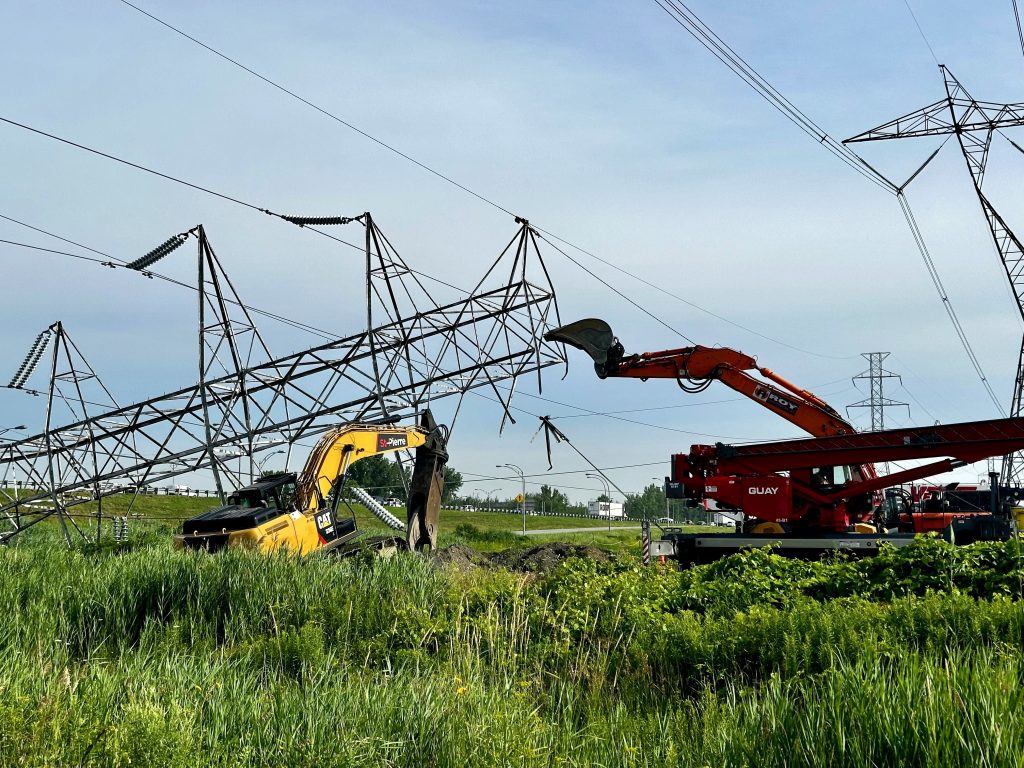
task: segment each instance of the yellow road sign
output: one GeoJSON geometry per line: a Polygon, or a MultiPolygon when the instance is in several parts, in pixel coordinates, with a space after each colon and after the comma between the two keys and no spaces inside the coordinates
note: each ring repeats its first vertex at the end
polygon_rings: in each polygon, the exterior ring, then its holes
{"type": "Polygon", "coordinates": [[[524,501],[524,497],[522,494],[518,494],[515,498],[516,503],[521,503],[524,501]]]}

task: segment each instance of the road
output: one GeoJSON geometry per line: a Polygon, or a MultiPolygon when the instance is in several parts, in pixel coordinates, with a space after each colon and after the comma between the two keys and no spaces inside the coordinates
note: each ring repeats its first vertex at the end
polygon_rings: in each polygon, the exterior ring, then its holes
{"type": "MultiPolygon", "coordinates": [[[[528,530],[525,535],[556,535],[578,533],[608,532],[608,527],[584,527],[568,528],[546,529],[528,530]]],[[[613,525],[611,531],[627,530],[640,530],[641,526],[631,526],[613,525]]],[[[519,535],[523,535],[522,531],[513,531],[519,535]]]]}

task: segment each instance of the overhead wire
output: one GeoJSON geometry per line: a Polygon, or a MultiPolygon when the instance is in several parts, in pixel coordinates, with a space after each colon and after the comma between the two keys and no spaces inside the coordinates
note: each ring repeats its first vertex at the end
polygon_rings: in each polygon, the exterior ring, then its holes
{"type": "MultiPolygon", "coordinates": [[[[638,281],[644,285],[700,312],[745,332],[786,348],[811,356],[823,359],[838,360],[853,360],[856,356],[840,356],[830,355],[801,347],[763,333],[726,317],[693,302],[665,288],[632,273],[627,270],[580,247],[539,226],[534,226],[535,230],[575,250],[580,252],[613,269],[638,281]]],[[[542,239],[553,247],[557,247],[546,238],[542,239]]],[[[558,249],[563,256],[572,260],[565,252],[558,249]]],[[[599,280],[594,273],[589,273],[599,280]]]]}
{"type": "MultiPolygon", "coordinates": [[[[580,406],[555,400],[544,396],[527,392],[517,392],[520,396],[541,401],[560,406],[584,411],[587,416],[603,417],[640,426],[719,440],[727,440],[732,441],[736,444],[751,444],[786,439],[777,437],[752,440],[747,438],[694,431],[631,419],[616,415],[612,412],[600,412],[580,406]]],[[[540,414],[533,413],[518,406],[509,406],[536,418],[542,418],[540,414]]],[[[493,402],[501,402],[474,390],[473,394],[493,402]]],[[[501,385],[495,385],[499,389],[510,389],[501,385]]]]}
{"type": "MultiPolygon", "coordinates": [[[[678,0],[654,0],[657,4],[688,32],[794,124],[859,173],[891,193],[896,191],[895,186],[856,154],[830,136],[779,92],[696,16],[686,5],[678,0]]],[[[151,14],[126,0],[121,2],[223,59],[433,174],[511,216],[509,210],[360,129],[319,106],[151,14]]],[[[283,216],[240,199],[63,138],[1,116],[1,121],[163,178],[261,212],[287,219],[283,216]]],[[[662,291],[674,298],[761,337],[805,353],[816,354],[765,335],[726,319],[666,291],[662,291]]],[[[549,231],[536,227],[540,231],[576,250],[609,265],[649,286],[653,284],[604,260],[549,231]]],[[[686,336],[627,297],[589,270],[584,270],[625,299],[674,332],[689,340],[686,336]]],[[[307,227],[321,235],[359,250],[363,248],[312,227],[307,227]]],[[[558,250],[578,267],[583,266],[559,248],[558,250]]],[[[977,359],[971,351],[972,363],[978,371],[977,359]]]]}
{"type": "MultiPolygon", "coordinates": [[[[121,3],[261,81],[402,158],[423,170],[469,194],[480,201],[508,215],[514,215],[509,208],[459,182],[453,178],[404,152],[344,119],[333,112],[262,74],[175,26],[127,0],[119,0],[121,3]]],[[[645,279],[544,228],[534,225],[534,229],[611,268],[692,308],[766,340],[808,355],[829,359],[847,359],[827,355],[793,345],[728,319],[645,279]]],[[[841,152],[856,157],[855,153],[833,141],[841,152]]],[[[660,319],[656,318],[659,323],[667,326],[675,333],[680,333],[660,319]]],[[[861,168],[857,172],[871,176],[870,172],[861,168]]],[[[625,299],[624,294],[615,292],[625,299]]]]}
{"type": "Polygon", "coordinates": [[[981,381],[986,392],[1000,414],[1005,416],[1006,412],[994,391],[968,338],[945,288],[906,197],[905,192],[901,189],[897,197],[899,203],[934,286],[939,295],[948,316],[973,368],[981,381]]]}
{"type": "MultiPolygon", "coordinates": [[[[1005,411],[995,394],[949,298],[938,277],[938,273],[904,193],[905,186],[937,155],[937,150],[902,187],[897,186],[844,144],[838,142],[785,97],[715,33],[681,0],[653,0],[664,11],[702,45],[778,111],[818,143],[849,166],[897,198],[912,235],[954,327],[956,334],[984,388],[1000,414],[1005,415],[1005,411]]],[[[918,28],[930,51],[931,47],[918,23],[918,28]]],[[[918,20],[907,2],[907,6],[916,24],[918,20]]]]}
{"type": "Polygon", "coordinates": [[[896,192],[893,183],[873,169],[857,154],[831,136],[776,89],[708,26],[681,0],[654,0],[670,17],[708,51],[737,75],[760,96],[802,131],[864,178],[891,193],[896,192]]]}
{"type": "Polygon", "coordinates": [[[697,343],[684,333],[657,316],[645,307],[629,297],[575,259],[549,240],[542,233],[537,236],[564,256],[568,260],[617,295],[651,318],[691,344],[697,343]]]}
{"type": "Polygon", "coordinates": [[[1014,14],[1019,40],[1021,46],[1022,54],[1024,54],[1024,28],[1023,30],[1017,0],[1012,0],[1014,14]]]}
{"type": "MultiPolygon", "coordinates": [[[[536,473],[525,473],[524,478],[546,477],[580,474],[593,471],[589,466],[578,470],[551,471],[536,473]]],[[[602,471],[612,471],[665,465],[667,461],[663,460],[644,462],[598,468],[602,471]]],[[[463,472],[459,474],[478,478],[469,482],[483,482],[507,480],[518,480],[520,475],[508,476],[491,476],[468,472],[463,472]]]]}
{"type": "MultiPolygon", "coordinates": [[[[127,262],[83,245],[75,244],[76,246],[104,255],[102,259],[21,242],[4,239],[0,239],[0,244],[4,244],[85,261],[109,268],[125,267],[127,262]]],[[[338,339],[339,336],[307,324],[225,297],[225,302],[259,315],[307,332],[328,340],[338,339]]],[[[160,273],[147,269],[143,274],[194,292],[200,290],[195,286],[160,273]]],[[[61,237],[34,227],[29,227],[58,239],[73,242],[61,237]]],[[[19,224],[23,223],[0,213],[0,218],[19,224]]]]}
{"type": "MultiPolygon", "coordinates": [[[[941,65],[928,39],[923,30],[919,21],[908,0],[904,0],[904,3],[914,22],[921,37],[928,49],[937,67],[941,65]]],[[[1014,4],[1016,5],[1016,0],[1014,0],[1014,4]]]]}
{"type": "MultiPolygon", "coordinates": [[[[121,158],[112,154],[2,116],[0,121],[38,135],[67,145],[163,179],[276,218],[293,223],[294,217],[280,214],[261,206],[164,172],[121,158]]],[[[365,252],[364,246],[350,242],[314,226],[305,224],[300,227],[360,252],[365,252]]],[[[466,290],[429,275],[410,269],[415,274],[467,294],[466,290]]]]}

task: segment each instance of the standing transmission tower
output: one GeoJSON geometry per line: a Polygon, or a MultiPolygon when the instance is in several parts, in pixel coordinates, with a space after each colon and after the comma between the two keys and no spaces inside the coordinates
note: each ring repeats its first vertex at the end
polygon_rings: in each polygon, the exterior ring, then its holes
{"type": "Polygon", "coordinates": [[[847,406],[847,411],[851,408],[870,408],[871,432],[885,430],[885,409],[889,407],[907,407],[909,412],[909,404],[895,401],[885,397],[883,393],[883,383],[885,379],[890,378],[900,379],[899,375],[885,370],[882,366],[883,360],[891,354],[887,352],[861,353],[869,361],[869,369],[854,377],[854,381],[867,379],[870,384],[870,396],[856,403],[847,406]]]}
{"type": "MultiPolygon", "coordinates": [[[[1024,152],[1022,148],[1002,133],[1002,129],[1024,126],[1024,103],[996,103],[975,100],[944,65],[940,65],[946,92],[946,98],[845,140],[849,143],[953,134],[957,139],[972,179],[973,185],[1016,300],[1018,310],[1024,320],[1024,246],[982,191],[982,186],[993,135],[997,131],[1018,150],[1024,152]]],[[[1012,417],[1024,416],[1024,340],[1022,338],[1010,411],[1012,417]]],[[[1024,455],[1018,452],[1004,458],[1000,481],[1005,485],[1020,484],[1024,479],[1024,455]]]]}

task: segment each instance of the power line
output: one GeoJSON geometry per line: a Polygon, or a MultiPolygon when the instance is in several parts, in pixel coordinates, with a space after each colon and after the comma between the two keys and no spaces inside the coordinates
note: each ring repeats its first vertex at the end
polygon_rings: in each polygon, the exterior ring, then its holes
{"type": "MultiPolygon", "coordinates": [[[[185,180],[180,178],[115,156],[82,144],[1,116],[0,121],[36,134],[123,164],[133,168],[240,205],[255,211],[270,215],[292,223],[295,217],[283,215],[257,205],[185,180]]],[[[636,307],[666,327],[689,341],[685,335],[600,278],[561,250],[555,248],[572,262],[636,307]]],[[[303,228],[362,252],[364,248],[315,227],[303,224],[303,228]]],[[[426,275],[422,275],[434,281],[465,293],[466,291],[436,278],[426,275]]],[[[409,269],[418,276],[423,273],[409,269]]]]}
{"type": "MultiPolygon", "coordinates": [[[[120,0],[125,4],[244,70],[352,129],[439,177],[449,182],[506,213],[510,213],[507,209],[494,203],[487,198],[454,181],[385,143],[380,141],[313,103],[292,92],[189,35],[125,0],[120,0]]],[[[855,158],[859,163],[852,167],[863,175],[865,166],[870,171],[868,175],[876,179],[882,179],[891,186],[891,183],[875,171],[862,159],[843,145],[837,143],[787,100],[754,71],[749,69],[766,90],[764,92],[742,74],[740,70],[730,65],[733,70],[739,74],[760,93],[768,99],[768,94],[773,94],[769,100],[807,132],[809,131],[824,145],[832,151],[841,151],[848,159],[855,158]]],[[[159,177],[246,207],[261,212],[291,221],[291,217],[282,216],[267,209],[234,197],[159,171],[123,159],[110,154],[6,118],[0,117],[1,121],[48,138],[55,140],[159,177]]],[[[824,357],[830,357],[791,345],[731,321],[717,314],[696,305],[604,260],[547,230],[537,227],[538,230],[581,252],[606,264],[650,287],[654,287],[672,297],[723,321],[768,340],[804,353],[824,357]]],[[[562,249],[555,248],[577,266],[587,272],[635,306],[674,332],[689,340],[686,336],[614,288],[570,257],[562,249]]],[[[713,38],[734,56],[735,60],[747,66],[745,62],[701,22],[697,19],[705,31],[704,36],[709,40],[713,38]]],[[[325,237],[361,251],[361,247],[313,227],[305,227],[325,237]]],[[[456,287],[432,277],[423,275],[459,291],[456,287]]],[[[669,2],[673,7],[680,6],[690,13],[682,3],[677,4],[670,0],[669,2]]],[[[705,47],[709,46],[702,41],[705,47]]]]}
{"type": "MultiPolygon", "coordinates": [[[[687,408],[698,408],[710,405],[741,402],[751,402],[748,397],[733,397],[714,400],[630,409],[597,413],[574,413],[562,414],[550,417],[554,420],[563,420],[569,418],[584,418],[594,416],[605,416],[660,411],[687,408]]],[[[848,382],[847,376],[842,378],[811,386],[811,390],[819,390],[823,387],[842,382],[848,382]]],[[[567,407],[578,408],[571,405],[567,407]]],[[[531,396],[527,392],[525,396],[531,396]]],[[[843,392],[850,388],[848,386],[843,392]]]]}
{"type": "Polygon", "coordinates": [[[563,250],[542,235],[539,237],[560,253],[567,259],[592,277],[614,293],[624,299],[630,304],[691,344],[696,344],[696,342],[685,334],[672,326],[632,299],[630,298],[592,271],[584,266],[577,260],[570,256],[563,250]]]}
{"type": "MultiPolygon", "coordinates": [[[[544,234],[621,272],[685,304],[747,332],[802,353],[828,359],[851,359],[818,353],[795,346],[753,330],[693,303],[621,268],[540,227],[533,228],[542,233],[539,237],[568,260],[639,310],[693,345],[696,342],[597,275],[548,239],[544,234]]],[[[288,221],[295,218],[276,213],[266,208],[185,180],[180,178],[55,135],[0,116],[0,121],[29,131],[36,134],[126,165],[133,168],[266,214],[288,221]]],[[[357,250],[363,251],[362,247],[306,224],[303,228],[357,250]]],[[[409,270],[415,274],[466,294],[464,289],[414,269],[409,270]]],[[[262,310],[253,310],[258,313],[289,324],[298,323],[262,310]]],[[[68,242],[74,242],[29,225],[23,225],[68,242]]],[[[308,326],[306,330],[322,335],[328,332],[308,326]]],[[[178,282],[157,273],[149,273],[171,282],[178,282]]],[[[22,224],[13,218],[1,216],[10,221],[22,224]]],[[[88,250],[101,253],[85,246],[78,245],[88,250]]],[[[64,255],[78,258],[74,254],[64,253],[64,255]]],[[[328,335],[324,338],[334,338],[328,335]]]]}
{"type": "MultiPolygon", "coordinates": [[[[556,476],[582,474],[588,472],[594,472],[593,468],[588,467],[578,470],[570,470],[554,472],[548,472],[525,474],[525,478],[540,478],[556,476]]],[[[664,465],[668,463],[664,460],[598,468],[604,472],[664,465]]],[[[459,474],[472,476],[476,478],[465,482],[482,482],[519,480],[519,475],[511,476],[488,476],[470,472],[463,472],[459,474]]]]}
{"type": "MultiPolygon", "coordinates": [[[[680,0],[653,0],[672,18],[703,46],[796,126],[849,166],[897,198],[914,239],[958,337],[976,373],[999,412],[1006,415],[987,378],[950,301],[943,287],[922,235],[904,194],[905,186],[934,158],[935,152],[902,187],[897,187],[847,146],[833,138],[777,90],[726,43],[680,0]]],[[[907,6],[916,23],[916,17],[907,2],[907,6]]]]}
{"type": "MultiPolygon", "coordinates": [[[[916,15],[910,5],[909,0],[904,0],[904,3],[914,22],[921,37],[928,49],[936,65],[939,67],[940,63],[933,49],[920,24],[916,15]]],[[[1014,0],[1014,4],[1016,7],[1016,0],[1014,0]]]]}
{"type": "Polygon", "coordinates": [[[897,195],[900,206],[930,277],[966,354],[988,395],[1000,414],[1005,416],[1006,412],[994,391],[971,344],[942,282],[929,250],[910,207],[904,191],[901,188],[897,195]]]}
{"type": "MultiPolygon", "coordinates": [[[[515,215],[506,207],[380,139],[327,109],[304,97],[164,20],[126,0],[119,0],[125,5],[216,56],[272,87],[411,163],[423,170],[502,212],[509,215],[515,215]]],[[[591,258],[596,260],[639,282],[689,306],[744,331],[799,352],[828,359],[842,359],[808,350],[787,343],[730,320],[698,305],[608,261],[542,227],[534,226],[536,230],[591,258]]],[[[832,139],[831,151],[856,158],[853,163],[855,170],[865,176],[883,178],[876,172],[864,170],[866,165],[855,153],[832,139]]],[[[584,270],[638,308],[683,338],[687,337],[646,310],[588,270],[584,270]]],[[[578,262],[570,258],[578,267],[583,268],[578,262]]]]}
{"type": "Polygon", "coordinates": [[[1017,31],[1022,51],[1024,55],[1024,30],[1022,26],[1017,0],[1012,0],[1013,7],[1017,31]]]}
{"type": "MultiPolygon", "coordinates": [[[[539,400],[564,407],[574,408],[585,411],[587,415],[603,417],[631,424],[670,432],[719,440],[744,441],[743,437],[728,436],[682,429],[661,424],[650,423],[615,415],[609,412],[600,412],[525,392],[518,392],[521,396],[539,400]]],[[[495,403],[504,405],[500,400],[473,390],[469,390],[472,394],[495,403]]],[[[519,411],[533,417],[541,419],[541,415],[526,410],[519,406],[509,405],[509,409],[519,411]]],[[[500,389],[509,389],[504,386],[500,389]]]]}
{"type": "MultiPolygon", "coordinates": [[[[106,260],[83,255],[0,238],[0,244],[8,245],[81,260],[109,268],[124,267],[127,262],[80,244],[75,245],[105,256],[106,260]]],[[[255,307],[225,298],[226,302],[245,309],[251,312],[283,323],[326,339],[335,339],[339,336],[304,323],[255,307]]],[[[192,291],[197,292],[197,287],[162,274],[147,269],[143,274],[192,291]]],[[[0,218],[22,225],[67,242],[73,242],[61,237],[0,214],[0,218]]]]}
{"type": "Polygon", "coordinates": [[[788,120],[860,175],[891,194],[895,193],[895,185],[865,162],[860,156],[832,137],[777,90],[709,27],[681,0],[654,0],[674,21],[788,120]]]}
{"type": "MultiPolygon", "coordinates": [[[[557,235],[539,226],[533,226],[537,231],[623,274],[664,295],[731,326],[786,348],[808,355],[824,359],[837,360],[854,359],[855,356],[833,356],[800,347],[786,342],[753,329],[688,300],[654,283],[632,273],[613,263],[602,258],[591,252],[563,239],[557,235]]],[[[546,242],[575,264],[583,267],[547,239],[540,237],[546,242]]],[[[589,270],[585,270],[593,277],[606,285],[604,281],[589,270]]],[[[679,331],[669,328],[675,333],[682,336],[679,331]]]]}
{"type": "Polygon", "coordinates": [[[195,38],[178,28],[125,0],[121,0],[122,3],[196,44],[213,54],[239,68],[274,88],[279,90],[391,152],[414,164],[425,171],[477,198],[483,202],[513,217],[516,215],[501,205],[463,185],[446,175],[406,154],[393,146],[377,138],[331,112],[306,99],[294,92],[195,38]]]}

